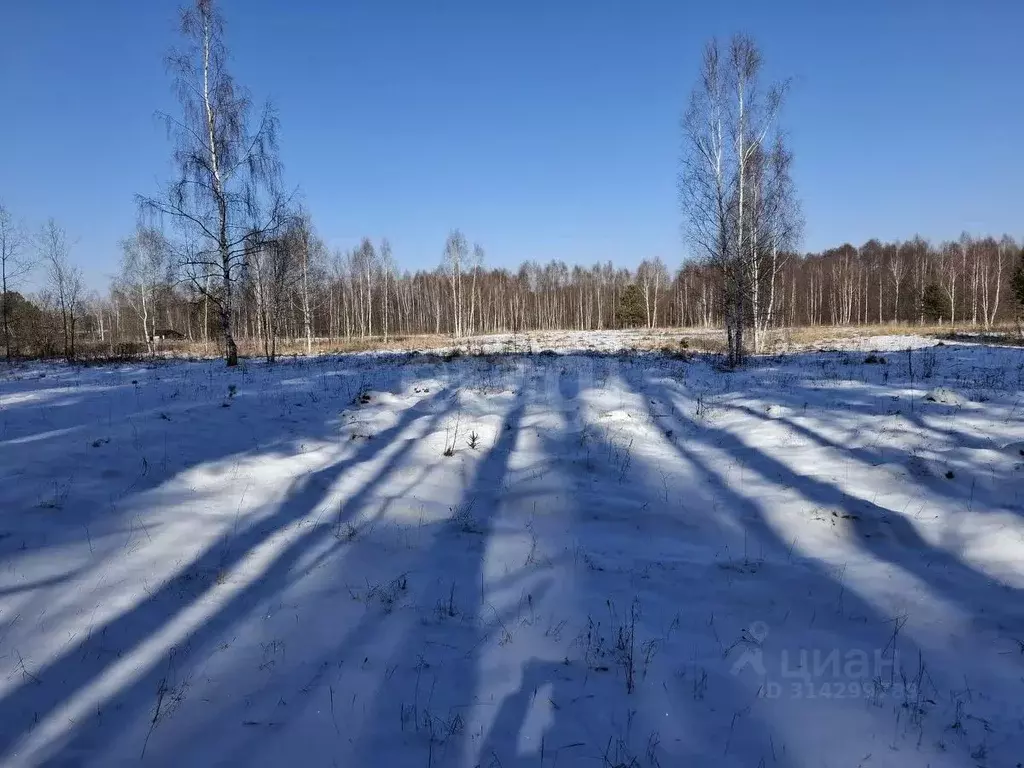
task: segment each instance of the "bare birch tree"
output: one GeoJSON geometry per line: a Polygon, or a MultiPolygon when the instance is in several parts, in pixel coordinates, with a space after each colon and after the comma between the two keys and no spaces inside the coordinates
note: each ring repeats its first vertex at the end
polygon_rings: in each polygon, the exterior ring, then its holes
{"type": "MultiPolygon", "coordinates": [[[[756,45],[748,36],[733,36],[724,62],[717,40],[710,41],[705,49],[701,72],[683,121],[684,142],[680,191],[687,233],[700,258],[705,258],[720,271],[729,361],[737,365],[744,356],[743,332],[751,313],[748,305],[760,281],[759,266],[763,253],[773,251],[757,238],[755,185],[764,181],[773,142],[772,137],[785,92],[785,84],[773,85],[764,91],[760,85],[762,58],[756,45]]],[[[789,153],[781,153],[777,159],[788,175],[789,153]]]]}
{"type": "Polygon", "coordinates": [[[81,313],[84,290],[81,270],[71,263],[66,232],[51,218],[41,229],[38,238],[38,246],[40,259],[46,266],[48,286],[60,317],[65,360],[72,363],[75,358],[75,344],[78,320],[81,313]]]}
{"type": "Polygon", "coordinates": [[[476,243],[473,249],[472,264],[473,272],[471,284],[470,308],[470,312],[468,328],[470,333],[476,333],[477,283],[479,274],[484,262],[485,256],[485,252],[483,248],[480,244],[476,243]]]}
{"type": "Polygon", "coordinates": [[[230,367],[237,364],[238,351],[232,326],[235,284],[251,248],[262,247],[275,237],[286,217],[285,206],[277,187],[280,169],[276,141],[277,119],[269,104],[265,105],[257,122],[250,124],[251,102],[247,92],[236,84],[228,70],[223,18],[213,0],[197,0],[181,14],[181,29],[185,47],[172,53],[168,59],[181,109],[180,116],[162,115],[177,145],[173,156],[179,175],[160,197],[141,198],[144,208],[170,218],[195,247],[181,252],[180,265],[187,279],[215,305],[219,315],[225,360],[230,367]]]}
{"type": "Polygon", "coordinates": [[[389,295],[395,267],[390,242],[386,238],[381,242],[380,253],[380,265],[383,287],[383,305],[382,309],[383,339],[387,343],[389,332],[389,295]]]}
{"type": "Polygon", "coordinates": [[[264,356],[268,362],[273,363],[277,355],[277,342],[281,334],[281,326],[286,316],[285,309],[295,283],[301,280],[304,273],[300,259],[302,251],[291,244],[295,241],[286,237],[255,245],[249,250],[246,268],[255,302],[255,318],[259,334],[262,339],[264,356]]]}
{"type": "Polygon", "coordinates": [[[684,139],[679,185],[680,199],[684,217],[684,229],[698,256],[713,264],[721,275],[724,314],[730,362],[738,362],[740,355],[737,349],[737,266],[731,246],[731,231],[734,220],[732,187],[734,174],[727,137],[727,81],[717,40],[712,40],[705,47],[699,80],[691,95],[690,102],[682,123],[684,139]]]}
{"type": "Polygon", "coordinates": [[[941,257],[941,286],[949,301],[951,327],[955,330],[956,324],[956,310],[958,282],[962,274],[962,263],[964,259],[960,251],[960,246],[956,243],[950,242],[943,246],[941,257]]]}
{"type": "Polygon", "coordinates": [[[358,305],[358,320],[361,334],[365,336],[373,336],[373,291],[375,284],[375,278],[378,268],[378,254],[370,238],[364,238],[359,247],[350,256],[350,270],[354,284],[354,292],[358,305]]]}
{"type": "MultiPolygon", "coordinates": [[[[1012,255],[1015,248],[1015,242],[1007,235],[1003,235],[996,249],[996,263],[990,267],[995,282],[993,299],[991,303],[991,311],[986,313],[986,327],[991,327],[995,322],[1000,303],[1000,295],[1004,265],[1012,262],[1012,255]]],[[[986,280],[986,298],[988,294],[987,289],[988,283],[986,280]]]]}
{"type": "Polygon", "coordinates": [[[748,255],[746,261],[749,312],[754,352],[761,353],[766,332],[773,325],[777,301],[777,285],[779,276],[800,238],[803,223],[790,172],[793,157],[780,135],[776,135],[774,143],[769,150],[758,149],[751,159],[749,166],[750,184],[748,255]]]}
{"type": "Polygon", "coordinates": [[[463,317],[462,270],[468,255],[468,247],[466,239],[459,229],[455,229],[449,234],[445,247],[443,265],[443,269],[449,284],[452,306],[452,322],[453,334],[457,339],[463,335],[463,317]]]}
{"type": "Polygon", "coordinates": [[[140,319],[149,356],[155,355],[156,303],[158,285],[167,282],[169,265],[169,246],[163,235],[153,228],[140,226],[132,237],[123,241],[121,245],[123,254],[121,267],[120,284],[122,294],[140,319]]]}
{"type": "Polygon", "coordinates": [[[894,295],[893,302],[893,323],[898,322],[898,318],[900,294],[900,288],[905,275],[905,269],[906,263],[905,256],[901,255],[901,250],[902,244],[898,241],[893,244],[891,249],[887,264],[889,273],[892,279],[894,295]]]}
{"type": "Polygon", "coordinates": [[[636,282],[642,290],[647,328],[653,328],[657,326],[657,311],[661,290],[668,281],[668,272],[662,260],[658,256],[653,260],[643,260],[638,267],[636,273],[636,282]]]}
{"type": "Polygon", "coordinates": [[[302,332],[306,347],[306,354],[312,354],[313,330],[318,303],[315,293],[315,286],[326,278],[327,257],[325,245],[315,234],[311,219],[307,213],[302,212],[291,219],[280,238],[280,242],[285,252],[278,257],[287,262],[288,285],[294,282],[298,292],[297,300],[301,316],[302,332]]]}

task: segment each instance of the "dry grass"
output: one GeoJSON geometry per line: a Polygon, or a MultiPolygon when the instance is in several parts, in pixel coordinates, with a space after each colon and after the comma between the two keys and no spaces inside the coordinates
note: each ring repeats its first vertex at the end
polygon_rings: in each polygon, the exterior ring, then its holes
{"type": "MultiPolygon", "coordinates": [[[[846,339],[884,335],[916,335],[951,341],[1024,346],[1024,328],[1017,324],[1003,323],[987,330],[969,325],[959,326],[955,332],[947,325],[879,324],[848,326],[805,326],[771,330],[765,342],[764,351],[769,354],[807,349],[818,349],[840,344],[846,339]]],[[[378,351],[401,351],[455,349],[468,354],[481,354],[486,346],[512,339],[512,334],[471,337],[457,340],[445,335],[392,335],[385,341],[383,337],[319,338],[312,342],[313,355],[326,355],[378,351]]],[[[658,328],[614,331],[617,342],[624,348],[640,351],[662,351],[670,354],[703,353],[721,354],[726,350],[724,334],[721,328],[658,328]]],[[[588,332],[560,331],[531,331],[515,335],[514,350],[556,349],[560,347],[589,347],[588,332]]],[[[135,343],[121,343],[113,349],[108,345],[93,342],[80,345],[82,362],[140,359],[145,357],[145,346],[135,343]]],[[[221,354],[220,345],[216,341],[202,342],[177,341],[158,344],[159,356],[171,358],[218,358],[221,354]]],[[[280,340],[276,348],[279,358],[306,355],[305,340],[280,340]]],[[[258,358],[264,355],[259,340],[238,339],[240,356],[258,358]]]]}
{"type": "Polygon", "coordinates": [[[960,341],[972,341],[1016,345],[1021,343],[1020,331],[1016,325],[1011,323],[1000,323],[985,331],[981,326],[961,325],[955,333],[949,325],[932,324],[922,325],[902,323],[887,323],[850,326],[806,326],[778,329],[771,331],[767,344],[768,351],[775,352],[802,348],[826,346],[830,343],[852,338],[886,335],[910,335],[960,341]]]}
{"type": "MultiPolygon", "coordinates": [[[[386,342],[382,337],[314,339],[312,346],[312,355],[326,355],[385,350],[402,351],[434,349],[453,346],[451,337],[432,335],[415,335],[411,336],[391,336],[386,342]]],[[[214,341],[166,341],[157,344],[156,349],[158,356],[172,358],[218,358],[223,354],[221,343],[214,341]]],[[[144,358],[147,354],[145,346],[141,343],[119,344],[112,349],[108,344],[91,343],[80,345],[79,356],[83,361],[144,358]]],[[[305,356],[307,348],[305,339],[292,340],[278,340],[276,352],[278,357],[305,356]]],[[[236,338],[240,357],[264,357],[263,345],[259,340],[236,338]]]]}
{"type": "MultiPolygon", "coordinates": [[[[313,339],[312,355],[326,355],[378,351],[420,351],[456,349],[468,354],[482,353],[483,344],[494,343],[496,339],[509,338],[512,334],[500,334],[468,337],[456,340],[449,336],[430,334],[420,335],[390,336],[386,342],[382,337],[323,338],[313,339]]],[[[627,348],[643,351],[665,350],[680,351],[718,352],[724,349],[719,329],[682,329],[663,328],[615,331],[627,348]]],[[[216,342],[195,342],[179,341],[160,344],[157,352],[168,357],[215,358],[222,354],[220,345],[216,342]]],[[[520,349],[556,348],[564,344],[568,333],[585,336],[587,332],[531,331],[515,335],[520,349]]],[[[280,340],[277,345],[277,357],[304,356],[307,350],[305,339],[280,340]]],[[[258,340],[236,339],[241,357],[261,357],[264,353],[262,345],[258,340]]]]}
{"type": "MultiPolygon", "coordinates": [[[[323,355],[387,350],[392,351],[405,351],[443,348],[451,346],[453,342],[450,336],[428,335],[389,336],[386,342],[382,336],[341,338],[318,338],[313,340],[311,352],[315,355],[323,355]]],[[[304,339],[297,340],[280,340],[277,345],[277,354],[281,356],[306,355],[307,346],[304,339]]],[[[244,342],[239,344],[240,354],[251,356],[260,356],[264,353],[261,344],[254,342],[244,342]]],[[[213,353],[219,355],[219,348],[213,353]]]]}

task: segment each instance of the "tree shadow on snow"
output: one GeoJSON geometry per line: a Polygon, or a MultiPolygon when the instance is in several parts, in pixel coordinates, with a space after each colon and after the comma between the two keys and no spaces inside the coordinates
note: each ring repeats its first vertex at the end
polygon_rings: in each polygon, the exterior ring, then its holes
{"type": "MultiPolygon", "coordinates": [[[[308,519],[332,484],[345,473],[371,460],[420,417],[435,423],[445,414],[444,408],[426,416],[420,407],[407,408],[395,425],[364,443],[350,456],[300,478],[276,511],[245,529],[226,533],[173,578],[146,596],[141,602],[102,626],[92,627],[87,637],[31,674],[26,673],[0,700],[0,755],[7,754],[19,739],[78,695],[84,695],[106,675],[124,673],[116,669],[122,657],[140,650],[163,631],[184,624],[174,637],[170,654],[143,653],[142,667],[130,671],[131,683],[118,689],[94,714],[75,721],[53,764],[82,761],[121,728],[121,718],[153,707],[169,668],[186,666],[195,655],[211,651],[209,644],[255,607],[274,595],[289,578],[293,565],[313,547],[331,538],[343,520],[328,514],[310,523],[308,519]],[[276,549],[260,576],[237,590],[218,578],[264,548],[276,549]],[[189,614],[210,601],[217,607],[199,620],[189,621],[189,614]],[[225,599],[217,594],[226,591],[231,595],[225,599]]],[[[429,397],[427,403],[441,404],[445,395],[442,389],[429,397]]]]}
{"type": "MultiPolygon", "coordinates": [[[[432,470],[415,461],[416,434],[433,432],[461,406],[441,389],[401,412],[396,423],[342,458],[301,477],[277,507],[248,527],[221,537],[176,576],[37,670],[22,668],[0,700],[0,759],[74,703],[78,716],[48,746],[52,766],[99,761],[125,733],[147,732],[144,763],[160,765],[277,764],[294,759],[297,744],[325,763],[336,753],[359,765],[474,765],[502,768],[531,765],[800,765],[815,761],[814,738],[830,740],[831,754],[852,755],[862,745],[845,742],[844,722],[859,721],[892,736],[891,749],[936,754],[944,726],[927,719],[930,709],[950,709],[951,674],[970,671],[970,687],[992,693],[1022,673],[1016,657],[963,659],[946,645],[901,629],[908,616],[886,615],[871,594],[846,582],[841,566],[793,549],[765,504],[731,475],[739,468],[816,506],[842,511],[856,553],[914,578],[977,624],[1024,633],[1018,594],[930,542],[901,514],[797,469],[712,419],[690,415],[699,394],[684,381],[685,364],[659,359],[576,355],[517,359],[518,391],[509,396],[492,444],[478,460],[436,457],[447,477],[467,467],[454,507],[431,495],[432,470]],[[807,651],[882,654],[886,663],[857,677],[787,676],[779,654],[807,651]],[[215,701],[190,700],[166,732],[158,721],[164,706],[188,685],[188,673],[210,680],[215,701]],[[374,531],[374,524],[422,486],[427,520],[374,531]],[[261,632],[262,658],[217,657],[235,633],[261,632]],[[858,684],[859,695],[844,701],[813,700],[801,686],[807,684],[858,684]],[[325,505],[331,488],[350,476],[361,480],[336,508],[325,505]],[[622,391],[619,404],[594,406],[609,381],[622,391]],[[517,548],[531,534],[541,546],[521,560],[517,548]],[[254,561],[255,572],[219,580],[254,561]],[[545,550],[548,539],[567,543],[559,552],[545,550]]],[[[335,424],[315,418],[261,432],[261,450],[288,452],[303,440],[336,438],[335,424]]],[[[845,446],[788,416],[781,424],[818,447],[869,465],[884,458],[869,448],[845,446]]],[[[190,467],[245,450],[248,434],[218,446],[193,446],[190,467]]],[[[488,388],[506,384],[483,360],[455,362],[454,376],[474,371],[488,388]]],[[[863,414],[884,411],[886,402],[861,389],[851,409],[863,414]]],[[[792,381],[774,402],[798,410],[809,395],[792,381]]],[[[389,384],[397,386],[424,369],[396,366],[389,384]]],[[[766,415],[742,403],[735,412],[760,421],[766,415]]],[[[75,570],[39,583],[57,586],[76,576],[75,570]]],[[[128,493],[141,494],[158,482],[154,477],[128,493]]]]}

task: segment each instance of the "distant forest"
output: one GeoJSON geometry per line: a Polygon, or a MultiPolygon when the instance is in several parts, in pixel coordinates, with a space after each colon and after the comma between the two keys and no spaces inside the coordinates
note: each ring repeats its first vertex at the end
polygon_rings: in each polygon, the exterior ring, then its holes
{"type": "MultiPolygon", "coordinates": [[[[461,335],[558,329],[590,330],[671,326],[710,327],[723,325],[721,272],[714,265],[690,260],[672,273],[659,259],[644,261],[633,271],[607,263],[586,267],[526,262],[516,271],[487,267],[482,248],[469,249],[459,232],[449,238],[444,265],[433,271],[399,271],[387,242],[376,246],[368,240],[348,253],[330,253],[301,220],[283,246],[255,251],[239,276],[232,320],[239,338],[259,345],[268,340],[343,339],[431,334],[461,335]]],[[[859,247],[844,245],[818,254],[786,255],[775,279],[772,326],[939,322],[981,328],[1012,319],[1019,310],[1010,285],[1021,247],[1011,238],[964,238],[935,246],[920,238],[892,244],[872,240],[859,247]]],[[[79,340],[126,349],[138,349],[152,336],[178,336],[194,341],[216,340],[220,331],[216,302],[188,281],[174,279],[169,246],[156,231],[143,231],[124,243],[125,269],[106,295],[94,293],[77,298],[75,334],[79,340]]],[[[30,299],[8,292],[11,353],[63,353],[61,310],[53,289],[30,299]]],[[[57,232],[56,247],[67,247],[63,233],[57,232]]]]}

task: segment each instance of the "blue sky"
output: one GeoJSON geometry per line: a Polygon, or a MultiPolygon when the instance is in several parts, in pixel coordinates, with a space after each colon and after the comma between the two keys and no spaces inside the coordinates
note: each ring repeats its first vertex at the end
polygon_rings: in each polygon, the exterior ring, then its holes
{"type": "MultiPolygon", "coordinates": [[[[871,237],[955,237],[961,232],[1024,235],[1024,61],[1019,53],[1024,7],[1018,0],[871,0],[841,3],[788,0],[714,3],[659,0],[524,0],[497,2],[458,0],[223,0],[235,76],[259,99],[270,98],[279,111],[286,182],[299,188],[321,234],[333,247],[350,247],[362,236],[390,237],[398,263],[410,269],[437,265],[447,230],[457,226],[485,246],[490,264],[514,265],[527,258],[589,263],[607,258],[628,266],[654,255],[675,266],[685,257],[675,185],[680,141],[678,122],[696,75],[702,46],[709,37],[743,31],[755,37],[764,51],[768,77],[792,77],[793,87],[783,119],[796,155],[795,179],[807,222],[804,246],[808,251],[871,237]]],[[[174,107],[162,56],[176,40],[176,0],[38,0],[5,4],[0,32],[0,199],[33,227],[50,215],[66,227],[91,285],[102,288],[118,262],[118,241],[135,226],[135,193],[153,193],[169,175],[170,145],[153,112],[174,107]]]]}

